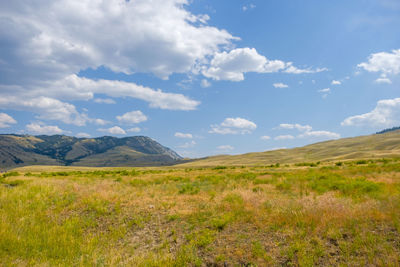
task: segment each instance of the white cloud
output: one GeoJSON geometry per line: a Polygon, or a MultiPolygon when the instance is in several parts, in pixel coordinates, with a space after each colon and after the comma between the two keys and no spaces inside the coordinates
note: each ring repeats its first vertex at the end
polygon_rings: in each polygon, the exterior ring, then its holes
{"type": "Polygon", "coordinates": [[[81,132],[81,133],[76,134],[76,137],[81,138],[89,138],[92,136],[90,134],[81,132]]]}
{"type": "Polygon", "coordinates": [[[84,126],[89,119],[86,114],[79,113],[76,109],[74,105],[68,103],[62,102],[56,99],[42,96],[32,98],[26,97],[19,97],[17,91],[15,95],[10,94],[6,96],[0,92],[0,107],[12,109],[17,110],[24,110],[32,112],[38,114],[37,118],[45,120],[55,120],[63,122],[67,124],[73,124],[79,126],[84,126]]]}
{"type": "Polygon", "coordinates": [[[104,104],[116,104],[116,102],[112,99],[107,98],[105,99],[99,98],[95,98],[94,101],[95,103],[104,104]]]}
{"type": "Polygon", "coordinates": [[[131,128],[126,131],[129,132],[137,133],[141,131],[141,128],[137,127],[133,127],[135,128],[131,128]]]}
{"type": "Polygon", "coordinates": [[[107,133],[115,135],[126,135],[126,132],[121,128],[117,126],[113,126],[115,127],[107,128],[102,128],[98,129],[98,131],[107,133]]]}
{"type": "MultiPolygon", "coordinates": [[[[195,15],[185,9],[185,5],[190,3],[186,0],[137,0],[133,1],[119,0],[102,1],[98,0],[63,0],[53,1],[45,0],[39,1],[34,4],[20,0],[15,0],[11,3],[0,2],[3,20],[0,35],[9,40],[12,45],[3,48],[2,59],[15,62],[14,71],[18,67],[22,67],[21,73],[25,73],[27,77],[22,78],[34,80],[38,77],[48,79],[58,79],[67,72],[71,74],[90,67],[94,68],[105,66],[116,72],[123,72],[127,74],[138,72],[150,72],[162,78],[166,78],[173,73],[184,73],[190,71],[196,64],[215,52],[222,46],[227,45],[235,38],[226,31],[207,25],[208,15],[203,14],[195,15]],[[26,72],[27,67],[34,73],[26,72]]],[[[10,75],[9,80],[17,78],[11,69],[2,68],[0,72],[7,71],[5,76],[10,75]]]]}
{"type": "MultiPolygon", "coordinates": [[[[301,132],[302,133],[297,136],[297,138],[312,138],[335,139],[340,138],[340,135],[336,133],[327,131],[315,131],[311,130],[313,129],[310,125],[292,124],[281,124],[275,129],[289,129],[287,130],[295,129],[301,132]]],[[[294,136],[290,135],[283,135],[275,138],[275,140],[290,140],[295,138],[294,136]]]]}
{"type": "Polygon", "coordinates": [[[327,88],[323,89],[317,91],[322,94],[322,98],[327,98],[327,96],[331,93],[331,89],[330,88],[327,88]]]}
{"type": "Polygon", "coordinates": [[[243,6],[242,9],[244,11],[251,10],[249,9],[253,9],[257,6],[255,5],[251,3],[251,4],[243,6]]]}
{"type": "Polygon", "coordinates": [[[392,52],[382,52],[371,54],[368,59],[368,62],[366,62],[358,64],[358,67],[364,69],[369,72],[380,72],[384,74],[391,74],[396,75],[400,73],[400,49],[396,50],[392,50],[392,52]]]}
{"type": "Polygon", "coordinates": [[[304,73],[313,73],[327,70],[325,69],[319,69],[315,70],[307,69],[299,69],[293,66],[292,62],[286,63],[280,60],[270,60],[257,52],[255,48],[240,48],[234,49],[228,52],[225,51],[216,53],[210,63],[210,67],[203,67],[202,74],[207,77],[215,80],[244,81],[244,73],[250,72],[263,73],[272,73],[282,71],[289,73],[299,74],[304,73]]]}
{"type": "Polygon", "coordinates": [[[389,78],[385,78],[381,77],[377,79],[376,78],[375,82],[381,84],[390,84],[392,83],[390,79],[389,78]]]}
{"type": "Polygon", "coordinates": [[[323,93],[330,93],[331,91],[331,89],[330,88],[326,88],[324,89],[318,90],[318,92],[323,93]]]}
{"type": "Polygon", "coordinates": [[[134,111],[128,112],[120,116],[115,117],[117,118],[117,119],[120,123],[129,124],[135,124],[147,121],[147,116],[142,113],[141,111],[137,110],[138,111],[134,111]]]}
{"type": "Polygon", "coordinates": [[[281,124],[276,128],[279,129],[295,129],[299,131],[311,131],[312,129],[313,128],[309,125],[294,124],[289,124],[283,123],[285,124],[281,124]]]}
{"type": "Polygon", "coordinates": [[[272,151],[276,150],[287,149],[287,147],[275,147],[271,148],[265,151],[272,151]]]}
{"type": "Polygon", "coordinates": [[[221,125],[224,127],[229,127],[245,129],[253,130],[257,128],[257,127],[255,123],[245,119],[241,118],[237,117],[239,118],[229,118],[225,119],[221,125]]]}
{"type": "Polygon", "coordinates": [[[331,84],[334,85],[341,85],[341,81],[336,80],[332,80],[331,84]]]}
{"type": "Polygon", "coordinates": [[[343,126],[356,126],[379,127],[386,127],[397,126],[400,122],[400,98],[396,98],[392,99],[387,99],[378,101],[376,107],[370,112],[364,114],[352,116],[345,119],[341,124],[343,126]]]}
{"type": "Polygon", "coordinates": [[[203,88],[207,88],[211,86],[211,83],[207,80],[206,79],[202,79],[201,83],[201,87],[203,88]]]}
{"type": "Polygon", "coordinates": [[[269,140],[272,138],[269,136],[261,136],[260,139],[263,140],[269,140]]]}
{"type": "Polygon", "coordinates": [[[323,131],[308,131],[303,133],[298,136],[300,138],[321,138],[336,139],[340,138],[340,134],[334,133],[335,132],[323,131]]]}
{"type": "Polygon", "coordinates": [[[16,124],[17,122],[16,120],[7,114],[5,113],[0,113],[0,128],[7,128],[12,126],[9,124],[16,124]]]}
{"type": "Polygon", "coordinates": [[[275,83],[272,85],[276,88],[288,88],[289,86],[283,83],[275,83]]]}
{"type": "Polygon", "coordinates": [[[220,145],[222,146],[218,146],[217,149],[221,151],[230,151],[234,150],[234,147],[230,145],[220,145]]]}
{"type": "Polygon", "coordinates": [[[193,135],[189,133],[185,133],[177,132],[173,135],[176,137],[181,138],[185,138],[192,139],[193,137],[193,135]]]}
{"type": "Polygon", "coordinates": [[[94,124],[103,126],[104,125],[111,123],[111,122],[101,119],[90,119],[90,122],[94,123],[94,124]]]}
{"type": "Polygon", "coordinates": [[[40,86],[33,87],[29,90],[19,87],[8,88],[0,86],[0,96],[16,95],[23,99],[38,97],[45,95],[49,98],[55,98],[65,100],[89,100],[93,98],[94,94],[104,94],[111,97],[129,97],[139,99],[148,102],[152,108],[168,109],[175,110],[194,110],[200,103],[181,94],[169,93],[164,92],[159,89],[155,90],[151,88],[142,86],[132,83],[121,81],[113,81],[100,79],[96,81],[74,75],[70,75],[60,80],[45,83],[40,86]]]}
{"type": "Polygon", "coordinates": [[[57,126],[48,126],[41,123],[33,123],[26,125],[26,127],[27,131],[35,134],[46,135],[62,134],[64,131],[57,126]]]}
{"type": "Polygon", "coordinates": [[[392,83],[390,79],[386,77],[388,76],[386,74],[382,74],[381,77],[375,80],[376,83],[382,84],[387,83],[385,84],[390,84],[392,83]]]}
{"type": "Polygon", "coordinates": [[[237,117],[238,118],[226,118],[221,124],[217,125],[211,125],[211,129],[208,133],[224,134],[222,135],[229,134],[248,134],[250,133],[257,128],[257,125],[253,122],[246,119],[241,118],[237,117]]]}
{"type": "Polygon", "coordinates": [[[323,72],[328,71],[328,69],[327,68],[323,68],[311,69],[312,68],[301,69],[294,66],[292,62],[288,62],[286,65],[286,69],[284,71],[285,73],[298,74],[309,74],[323,72]]]}
{"type": "Polygon", "coordinates": [[[190,148],[194,147],[197,143],[196,142],[192,140],[192,141],[184,143],[184,144],[179,146],[179,148],[190,148]]]}
{"type": "Polygon", "coordinates": [[[290,135],[281,135],[277,136],[273,139],[278,141],[281,140],[290,140],[294,139],[294,136],[290,135]]]}
{"type": "Polygon", "coordinates": [[[202,70],[203,75],[214,80],[221,80],[240,81],[244,80],[244,73],[249,72],[256,72],[260,73],[273,72],[277,72],[285,67],[285,62],[277,60],[271,61],[261,55],[253,48],[238,48],[227,52],[216,53],[210,64],[210,68],[202,70]]]}
{"type": "MultiPolygon", "coordinates": [[[[71,100],[92,100],[95,94],[104,94],[112,98],[129,97],[136,98],[147,102],[154,108],[181,110],[194,110],[200,103],[181,94],[176,94],[141,86],[133,83],[105,80],[94,80],[78,77],[76,73],[89,68],[95,69],[102,66],[114,72],[121,72],[128,74],[139,72],[152,73],[164,79],[173,73],[182,73],[195,72],[199,65],[206,64],[209,58],[222,49],[231,46],[231,42],[237,39],[227,32],[206,24],[209,17],[203,14],[196,15],[186,10],[189,0],[137,0],[133,1],[117,0],[104,1],[98,0],[60,0],[54,1],[44,0],[33,3],[20,0],[9,2],[0,2],[2,22],[0,26],[0,35],[5,42],[0,51],[0,99],[7,99],[12,95],[15,99],[6,104],[0,102],[0,108],[23,110],[38,114],[41,119],[57,120],[83,126],[87,118],[82,114],[77,113],[73,105],[65,102],[71,100]],[[53,109],[44,110],[27,102],[36,102],[41,97],[59,102],[63,109],[70,109],[66,116],[61,116],[59,112],[53,113],[53,109]]],[[[93,101],[112,104],[111,99],[99,99],[93,101]]]]}

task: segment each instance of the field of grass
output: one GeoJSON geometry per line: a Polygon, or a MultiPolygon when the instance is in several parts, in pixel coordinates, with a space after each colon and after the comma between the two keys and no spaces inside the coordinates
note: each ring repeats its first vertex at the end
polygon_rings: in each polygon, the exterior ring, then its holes
{"type": "Polygon", "coordinates": [[[2,175],[0,179],[0,266],[226,266],[400,266],[400,160],[395,158],[324,163],[306,162],[288,165],[278,164],[252,167],[240,166],[218,166],[207,168],[126,168],[24,167],[2,175]]]}

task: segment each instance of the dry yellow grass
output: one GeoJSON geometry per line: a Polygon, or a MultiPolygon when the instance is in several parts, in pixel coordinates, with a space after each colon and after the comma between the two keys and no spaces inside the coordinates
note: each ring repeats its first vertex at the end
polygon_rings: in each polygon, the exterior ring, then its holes
{"type": "Polygon", "coordinates": [[[223,165],[238,166],[252,166],[274,164],[278,163],[282,164],[291,163],[325,161],[346,161],[358,159],[383,158],[396,158],[400,157],[400,131],[394,131],[383,134],[355,137],[317,143],[303,147],[262,152],[231,156],[225,155],[210,157],[178,165],[184,167],[207,167],[223,165]]]}
{"type": "Polygon", "coordinates": [[[21,168],[2,179],[0,186],[0,265],[72,266],[238,266],[242,265],[273,266],[343,266],[398,266],[400,261],[400,164],[397,160],[349,161],[345,164],[326,164],[315,167],[294,166],[284,167],[258,166],[254,167],[182,168],[144,168],[128,169],[118,168],[42,167],[38,166],[21,168]]]}

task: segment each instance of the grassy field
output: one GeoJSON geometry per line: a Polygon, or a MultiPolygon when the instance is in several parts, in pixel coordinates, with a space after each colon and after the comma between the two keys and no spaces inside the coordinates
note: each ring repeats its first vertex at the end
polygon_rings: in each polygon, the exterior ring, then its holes
{"type": "Polygon", "coordinates": [[[243,166],[218,166],[210,168],[124,168],[26,167],[4,174],[0,179],[0,266],[246,266],[400,266],[400,160],[396,158],[324,163],[315,162],[248,167],[243,166]]]}

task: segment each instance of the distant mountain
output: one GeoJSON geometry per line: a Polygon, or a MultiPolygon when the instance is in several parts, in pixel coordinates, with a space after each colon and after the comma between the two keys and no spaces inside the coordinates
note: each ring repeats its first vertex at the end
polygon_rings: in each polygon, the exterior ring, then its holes
{"type": "Polygon", "coordinates": [[[394,131],[400,130],[400,127],[393,127],[391,128],[385,129],[376,133],[377,134],[381,134],[389,132],[394,131]]]}
{"type": "Polygon", "coordinates": [[[238,166],[245,165],[266,165],[280,163],[298,163],[324,161],[335,161],[378,158],[389,157],[400,157],[400,130],[394,130],[382,134],[378,134],[349,138],[345,138],[336,140],[321,142],[301,147],[290,149],[281,149],[272,151],[258,152],[232,156],[228,155],[223,155],[194,160],[190,162],[179,165],[189,167],[199,167],[225,165],[234,165],[238,166]]]}
{"type": "Polygon", "coordinates": [[[24,135],[0,135],[0,168],[5,169],[29,165],[63,165],[94,166],[98,167],[105,166],[147,166],[170,165],[176,163],[182,159],[176,152],[162,145],[148,137],[142,136],[119,138],[107,136],[96,138],[79,138],[60,135],[47,136],[45,135],[36,136],[24,135]]]}

